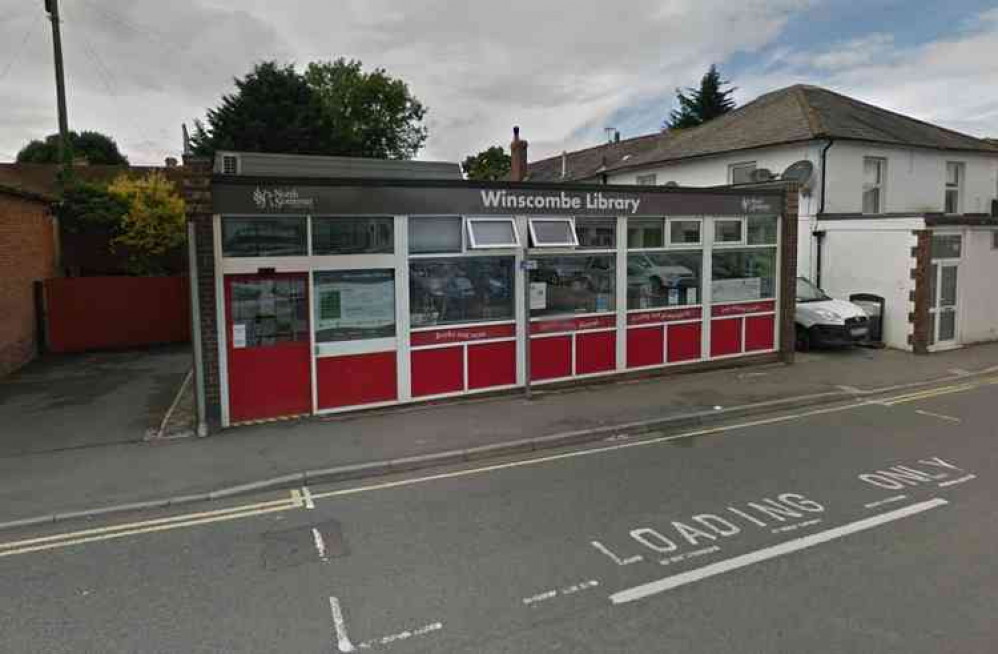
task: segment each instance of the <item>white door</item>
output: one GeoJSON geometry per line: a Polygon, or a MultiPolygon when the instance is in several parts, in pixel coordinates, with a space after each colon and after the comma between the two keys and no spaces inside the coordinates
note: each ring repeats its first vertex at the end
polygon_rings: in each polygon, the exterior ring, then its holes
{"type": "Polygon", "coordinates": [[[956,344],[957,326],[957,295],[959,263],[950,261],[937,261],[932,264],[930,274],[930,311],[932,328],[930,338],[930,345],[943,347],[956,344]]]}

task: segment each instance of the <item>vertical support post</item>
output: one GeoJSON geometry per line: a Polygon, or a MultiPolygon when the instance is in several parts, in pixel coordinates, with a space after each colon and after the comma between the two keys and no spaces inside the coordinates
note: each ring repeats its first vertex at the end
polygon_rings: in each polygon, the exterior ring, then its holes
{"type": "Polygon", "coordinates": [[[521,264],[523,280],[523,294],[524,328],[525,332],[524,343],[524,357],[525,365],[524,388],[524,395],[527,400],[532,400],[531,379],[531,332],[530,309],[530,270],[528,262],[528,250],[526,245],[523,246],[521,264]]]}
{"type": "Polygon", "coordinates": [[[45,0],[45,7],[49,14],[52,27],[58,115],[60,139],[59,151],[64,173],[68,173],[71,167],[72,159],[72,153],[69,141],[64,75],[58,0],[45,0]]]}
{"type": "Polygon", "coordinates": [[[192,343],[197,421],[196,432],[198,436],[203,437],[208,435],[206,411],[204,375],[204,365],[202,341],[202,330],[198,276],[196,230],[194,222],[190,220],[187,224],[188,256],[189,270],[188,279],[190,299],[191,338],[192,343]]]}

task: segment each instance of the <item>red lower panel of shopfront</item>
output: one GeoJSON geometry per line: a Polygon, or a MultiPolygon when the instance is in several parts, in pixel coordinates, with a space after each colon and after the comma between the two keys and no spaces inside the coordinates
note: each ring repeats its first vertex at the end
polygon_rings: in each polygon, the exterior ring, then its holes
{"type": "Polygon", "coordinates": [[[530,343],[531,373],[531,380],[541,380],[572,376],[572,336],[559,336],[544,338],[532,338],[530,343]]]}
{"type": "Polygon", "coordinates": [[[711,356],[715,357],[742,353],[742,318],[736,318],[732,319],[715,319],[711,321],[710,339],[711,343],[711,356]]]}
{"type": "Polygon", "coordinates": [[[311,398],[309,352],[309,346],[307,342],[255,348],[228,348],[230,419],[231,423],[307,413],[311,413],[311,398]]]}
{"type": "Polygon", "coordinates": [[[668,359],[670,363],[683,361],[696,360],[701,357],[701,340],[702,336],[700,323],[692,323],[677,325],[669,325],[667,342],[668,348],[668,359]]]}
{"type": "Polygon", "coordinates": [[[477,389],[515,384],[516,378],[516,341],[468,345],[468,389],[477,389]]]}
{"type": "Polygon", "coordinates": [[[745,351],[753,351],[768,350],[774,348],[775,338],[775,316],[755,316],[746,318],[745,337],[745,351]]]}
{"type": "Polygon", "coordinates": [[[395,352],[382,352],[378,353],[317,358],[316,363],[318,408],[325,409],[397,400],[397,361],[395,352]]]}
{"type": "Polygon", "coordinates": [[[454,347],[422,350],[416,350],[411,353],[411,372],[412,396],[417,397],[464,391],[464,370],[463,347],[459,345],[454,347]]]}
{"type": "Polygon", "coordinates": [[[599,333],[584,333],[576,335],[576,374],[591,374],[611,371],[616,368],[616,332],[601,332],[599,333]]]}
{"type": "Polygon", "coordinates": [[[664,364],[664,340],[663,327],[657,326],[655,327],[628,329],[627,336],[627,368],[633,368],[664,364]]]}

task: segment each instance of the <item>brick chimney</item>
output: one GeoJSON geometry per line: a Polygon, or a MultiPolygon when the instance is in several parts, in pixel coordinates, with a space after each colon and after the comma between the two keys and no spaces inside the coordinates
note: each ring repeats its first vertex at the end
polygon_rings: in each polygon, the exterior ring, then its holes
{"type": "Polygon", "coordinates": [[[511,161],[511,171],[510,176],[512,181],[523,181],[527,174],[527,156],[528,142],[519,138],[519,126],[514,126],[513,131],[513,140],[510,145],[511,161]]]}

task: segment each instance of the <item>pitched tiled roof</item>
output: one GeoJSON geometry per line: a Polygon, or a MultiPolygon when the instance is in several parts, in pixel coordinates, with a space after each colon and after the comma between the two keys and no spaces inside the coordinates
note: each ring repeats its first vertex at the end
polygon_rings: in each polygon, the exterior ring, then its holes
{"type": "Polygon", "coordinates": [[[526,181],[540,181],[549,182],[586,180],[596,177],[606,169],[625,164],[632,158],[653,149],[665,135],[657,133],[604,144],[565,154],[565,173],[562,177],[562,154],[528,164],[528,174],[526,181]]]}
{"type": "MultiPolygon", "coordinates": [[[[54,164],[0,163],[0,186],[53,200],[59,196],[58,174],[61,166],[54,164]]],[[[183,169],[179,166],[170,168],[151,166],[129,166],[88,165],[73,167],[74,175],[83,182],[108,183],[123,173],[133,176],[140,176],[153,171],[162,171],[175,183],[179,186],[183,169]]]]}
{"type": "MultiPolygon", "coordinates": [[[[619,170],[684,159],[795,142],[829,138],[855,140],[905,146],[998,153],[998,143],[973,137],[874,106],[823,88],[807,85],[796,85],[765,94],[729,113],[696,128],[663,132],[568,154],[569,174],[565,181],[587,177],[598,167],[599,151],[608,148],[617,148],[606,160],[606,170],[619,170]]],[[[550,172],[556,171],[560,180],[561,156],[530,164],[528,180],[534,180],[535,165],[544,180],[554,179],[550,172]]]]}

